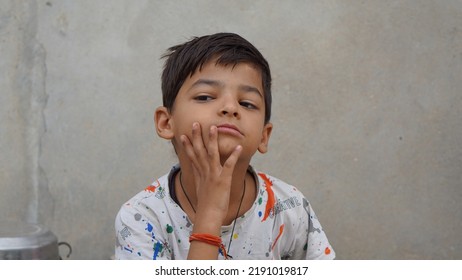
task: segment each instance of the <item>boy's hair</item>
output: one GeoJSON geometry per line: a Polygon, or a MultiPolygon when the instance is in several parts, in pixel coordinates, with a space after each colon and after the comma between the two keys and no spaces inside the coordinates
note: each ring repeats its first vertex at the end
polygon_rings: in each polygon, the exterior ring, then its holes
{"type": "Polygon", "coordinates": [[[170,111],[172,111],[175,99],[179,91],[185,80],[197,71],[202,69],[203,65],[216,58],[216,64],[226,66],[230,65],[234,66],[239,63],[249,63],[255,66],[261,73],[264,94],[265,110],[265,123],[269,122],[271,115],[271,76],[269,64],[260,52],[249,42],[237,34],[229,33],[219,33],[200,37],[194,37],[188,42],[169,48],[162,58],[168,58],[166,59],[162,75],[162,83],[163,105],[170,111]]]}

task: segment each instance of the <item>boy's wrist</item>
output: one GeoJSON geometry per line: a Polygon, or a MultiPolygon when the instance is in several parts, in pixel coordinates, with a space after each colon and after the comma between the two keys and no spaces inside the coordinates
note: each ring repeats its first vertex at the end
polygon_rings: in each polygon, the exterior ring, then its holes
{"type": "Polygon", "coordinates": [[[221,236],[221,232],[222,220],[221,215],[214,214],[209,211],[204,213],[198,212],[196,213],[195,220],[193,228],[193,233],[205,233],[212,234],[217,236],[221,236]]]}

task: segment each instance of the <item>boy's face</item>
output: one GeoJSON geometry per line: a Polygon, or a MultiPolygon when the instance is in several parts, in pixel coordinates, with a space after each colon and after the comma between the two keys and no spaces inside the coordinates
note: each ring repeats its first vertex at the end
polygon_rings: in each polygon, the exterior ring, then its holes
{"type": "Polygon", "coordinates": [[[191,140],[193,123],[197,122],[201,125],[203,144],[207,146],[211,126],[216,126],[218,133],[218,147],[222,160],[228,157],[238,144],[243,148],[240,158],[249,161],[257,150],[263,153],[267,152],[267,147],[272,128],[272,123],[264,124],[265,112],[265,106],[261,75],[259,71],[250,64],[242,63],[232,66],[226,66],[216,65],[214,60],[203,66],[202,70],[198,70],[183,83],[175,100],[174,107],[168,115],[169,134],[163,135],[159,133],[161,137],[172,139],[179,155],[181,154],[183,147],[180,141],[180,136],[185,135],[191,140]]]}

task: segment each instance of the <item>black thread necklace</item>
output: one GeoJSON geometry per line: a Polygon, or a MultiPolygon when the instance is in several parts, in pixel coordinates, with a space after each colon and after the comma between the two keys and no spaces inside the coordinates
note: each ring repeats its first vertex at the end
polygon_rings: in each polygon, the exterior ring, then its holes
{"type": "MultiPolygon", "coordinates": [[[[243,190],[241,198],[237,211],[235,218],[233,222],[233,225],[229,242],[227,251],[229,252],[231,245],[234,232],[237,218],[238,218],[242,203],[245,195],[246,189],[246,181],[244,177],[244,179],[243,190]]],[[[179,177],[180,185],[184,194],[186,197],[194,213],[196,213],[196,211],[188,195],[187,194],[182,182],[182,172],[180,171],[179,177]]],[[[232,256],[228,254],[228,257],[232,259],[233,258],[232,256]]]]}

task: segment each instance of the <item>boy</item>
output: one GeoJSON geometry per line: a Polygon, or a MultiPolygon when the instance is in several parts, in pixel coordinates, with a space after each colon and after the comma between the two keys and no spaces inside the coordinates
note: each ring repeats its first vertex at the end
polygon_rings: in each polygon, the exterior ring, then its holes
{"type": "Polygon", "coordinates": [[[124,204],[118,213],[115,224],[117,237],[116,259],[333,259],[335,255],[307,199],[294,187],[266,174],[255,171],[250,165],[251,158],[257,150],[262,153],[267,152],[269,140],[273,126],[270,122],[271,108],[271,76],[268,63],[254,46],[238,35],[229,33],[220,33],[193,39],[183,44],[172,47],[163,58],[167,58],[162,75],[163,106],[155,111],[156,131],[160,137],[171,141],[180,162],[166,174],[124,204]]]}

